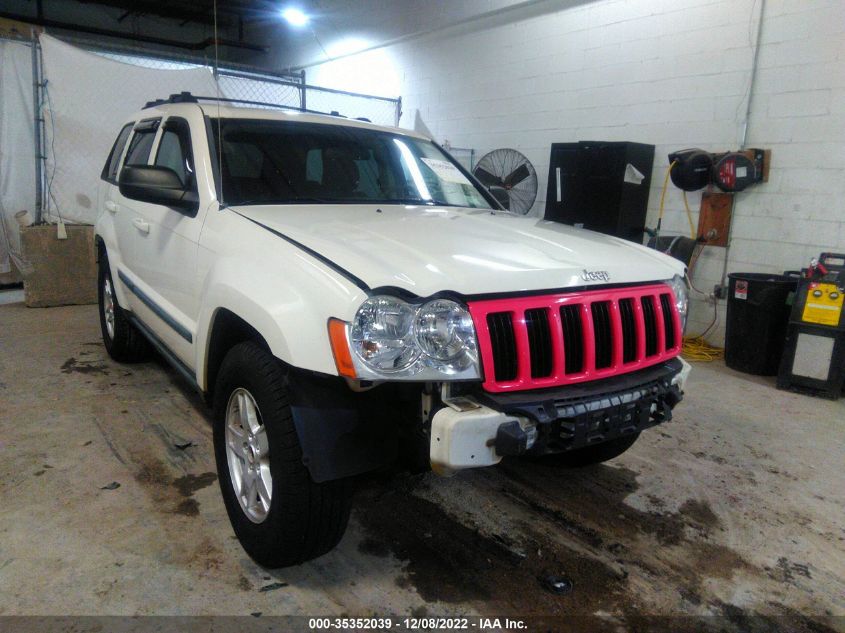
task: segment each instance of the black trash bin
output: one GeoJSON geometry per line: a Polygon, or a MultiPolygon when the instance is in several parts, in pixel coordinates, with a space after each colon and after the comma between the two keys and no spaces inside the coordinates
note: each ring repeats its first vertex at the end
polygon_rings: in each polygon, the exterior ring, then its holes
{"type": "Polygon", "coordinates": [[[771,376],[777,375],[784,345],[791,307],[791,295],[797,288],[798,278],[787,274],[731,273],[729,277],[729,292],[727,308],[725,351],[725,363],[731,368],[750,374],[771,376]]]}

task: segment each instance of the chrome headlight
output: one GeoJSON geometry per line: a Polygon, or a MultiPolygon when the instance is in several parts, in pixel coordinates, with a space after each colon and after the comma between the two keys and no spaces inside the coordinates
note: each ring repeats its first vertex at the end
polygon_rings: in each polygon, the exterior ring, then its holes
{"type": "Polygon", "coordinates": [[[688,287],[686,278],[676,274],[672,279],[665,282],[673,291],[675,299],[675,304],[680,316],[682,331],[685,331],[688,312],[688,287]]]}
{"type": "Polygon", "coordinates": [[[419,354],[413,343],[413,327],[415,312],[407,303],[387,296],[368,298],[359,309],[351,328],[350,339],[355,354],[370,367],[381,372],[395,372],[408,368],[417,358],[419,354]]]}
{"type": "Polygon", "coordinates": [[[453,361],[466,356],[466,351],[476,351],[475,330],[470,314],[462,305],[450,300],[441,299],[428,302],[418,309],[414,328],[417,343],[424,354],[436,361],[453,361]]]}
{"type": "Polygon", "coordinates": [[[480,379],[476,336],[472,319],[466,307],[452,300],[436,299],[420,305],[409,303],[395,297],[383,295],[367,298],[358,310],[349,328],[349,342],[357,377],[362,379],[451,380],[480,379]]]}

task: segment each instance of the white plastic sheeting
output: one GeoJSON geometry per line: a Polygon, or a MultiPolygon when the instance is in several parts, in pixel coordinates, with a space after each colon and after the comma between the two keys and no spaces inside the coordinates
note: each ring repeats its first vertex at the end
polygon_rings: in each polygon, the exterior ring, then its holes
{"type": "Polygon", "coordinates": [[[11,40],[0,40],[0,273],[9,273],[13,259],[20,271],[26,267],[19,258],[20,248],[18,223],[13,216],[20,210],[33,211],[35,206],[35,177],[33,94],[31,63],[31,45],[11,40]]]}
{"type": "Polygon", "coordinates": [[[211,70],[205,67],[182,70],[168,70],[145,68],[125,63],[87,52],[43,34],[40,39],[43,59],[43,75],[46,82],[43,99],[46,130],[46,172],[47,188],[45,218],[92,224],[98,215],[97,203],[101,171],[109,151],[122,125],[148,101],[187,90],[199,95],[215,95],[215,83],[211,70]]]}
{"type": "MultiPolygon", "coordinates": [[[[45,127],[44,206],[42,214],[45,220],[93,224],[97,219],[102,167],[121,126],[148,101],[184,91],[200,95],[215,95],[216,89],[212,69],[206,66],[166,68],[141,66],[125,55],[124,60],[88,52],[42,33],[40,37],[43,86],[40,108],[45,127]]],[[[0,40],[0,273],[6,272],[18,252],[19,228],[13,214],[28,209],[31,220],[35,215],[35,173],[31,48],[27,43],[0,40]]],[[[311,87],[308,93],[308,107],[319,110],[339,110],[349,117],[364,116],[383,124],[393,124],[397,102],[357,95],[346,95],[311,87]]],[[[219,84],[224,96],[299,105],[299,88],[249,78],[224,76],[219,84]]],[[[24,263],[16,259],[19,269],[25,269],[24,263]]]]}

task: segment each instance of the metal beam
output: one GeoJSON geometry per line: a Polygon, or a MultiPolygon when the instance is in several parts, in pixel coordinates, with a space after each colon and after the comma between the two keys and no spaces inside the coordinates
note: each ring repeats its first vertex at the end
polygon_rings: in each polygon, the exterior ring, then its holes
{"type": "MultiPolygon", "coordinates": [[[[139,0],[135,1],[119,0],[77,0],[80,4],[95,5],[123,10],[127,14],[136,14],[153,15],[165,18],[208,25],[214,23],[210,10],[202,10],[195,4],[185,5],[178,2],[158,2],[154,0],[139,0]]],[[[231,20],[226,19],[217,21],[225,27],[231,26],[231,20]]]]}
{"type": "MultiPolygon", "coordinates": [[[[0,18],[8,19],[44,27],[61,29],[102,36],[154,44],[195,51],[206,49],[215,44],[215,38],[210,37],[198,42],[185,42],[152,36],[136,34],[42,18],[40,19],[8,12],[0,11],[0,18]]],[[[269,47],[217,37],[216,42],[219,46],[224,46],[260,52],[267,52],[269,47]]]]}
{"type": "Polygon", "coordinates": [[[43,174],[42,170],[43,158],[43,124],[41,102],[41,80],[39,48],[38,40],[34,27],[31,33],[31,40],[32,56],[31,60],[33,93],[34,133],[35,173],[35,198],[34,223],[38,224],[42,221],[43,207],[43,174]]]}
{"type": "MultiPolygon", "coordinates": [[[[82,4],[93,4],[167,18],[210,25],[214,22],[212,0],[75,0],[82,4]]],[[[272,2],[242,2],[235,0],[222,0],[217,4],[218,24],[228,28],[234,25],[235,20],[246,17],[268,20],[278,19],[278,6],[272,2]]]]}

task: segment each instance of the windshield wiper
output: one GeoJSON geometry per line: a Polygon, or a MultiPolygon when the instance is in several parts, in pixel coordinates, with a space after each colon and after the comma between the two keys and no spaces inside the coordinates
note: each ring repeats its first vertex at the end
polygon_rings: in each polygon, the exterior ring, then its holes
{"type": "Polygon", "coordinates": [[[432,199],[427,200],[415,198],[408,198],[406,199],[398,199],[376,200],[372,201],[373,203],[394,204],[422,205],[427,206],[449,207],[486,210],[492,210],[489,208],[472,206],[470,205],[461,205],[442,200],[432,199]]]}
{"type": "Polygon", "coordinates": [[[375,204],[397,204],[420,205],[434,205],[435,201],[419,198],[407,197],[409,198],[386,198],[369,200],[364,202],[375,204]]]}
{"type": "Polygon", "coordinates": [[[395,204],[400,205],[439,206],[489,210],[482,207],[475,207],[467,205],[458,205],[445,201],[408,197],[410,198],[383,198],[379,199],[349,198],[328,199],[304,196],[292,196],[284,198],[253,199],[242,201],[226,201],[225,206],[275,205],[287,205],[300,203],[309,204],[328,204],[381,205],[395,204]]]}
{"type": "Polygon", "coordinates": [[[227,206],[269,205],[280,204],[310,203],[325,204],[346,204],[367,205],[392,204],[435,205],[434,201],[415,198],[368,199],[364,198],[345,198],[329,199],[305,196],[292,196],[284,198],[252,199],[241,201],[230,201],[226,202],[227,206]]]}

